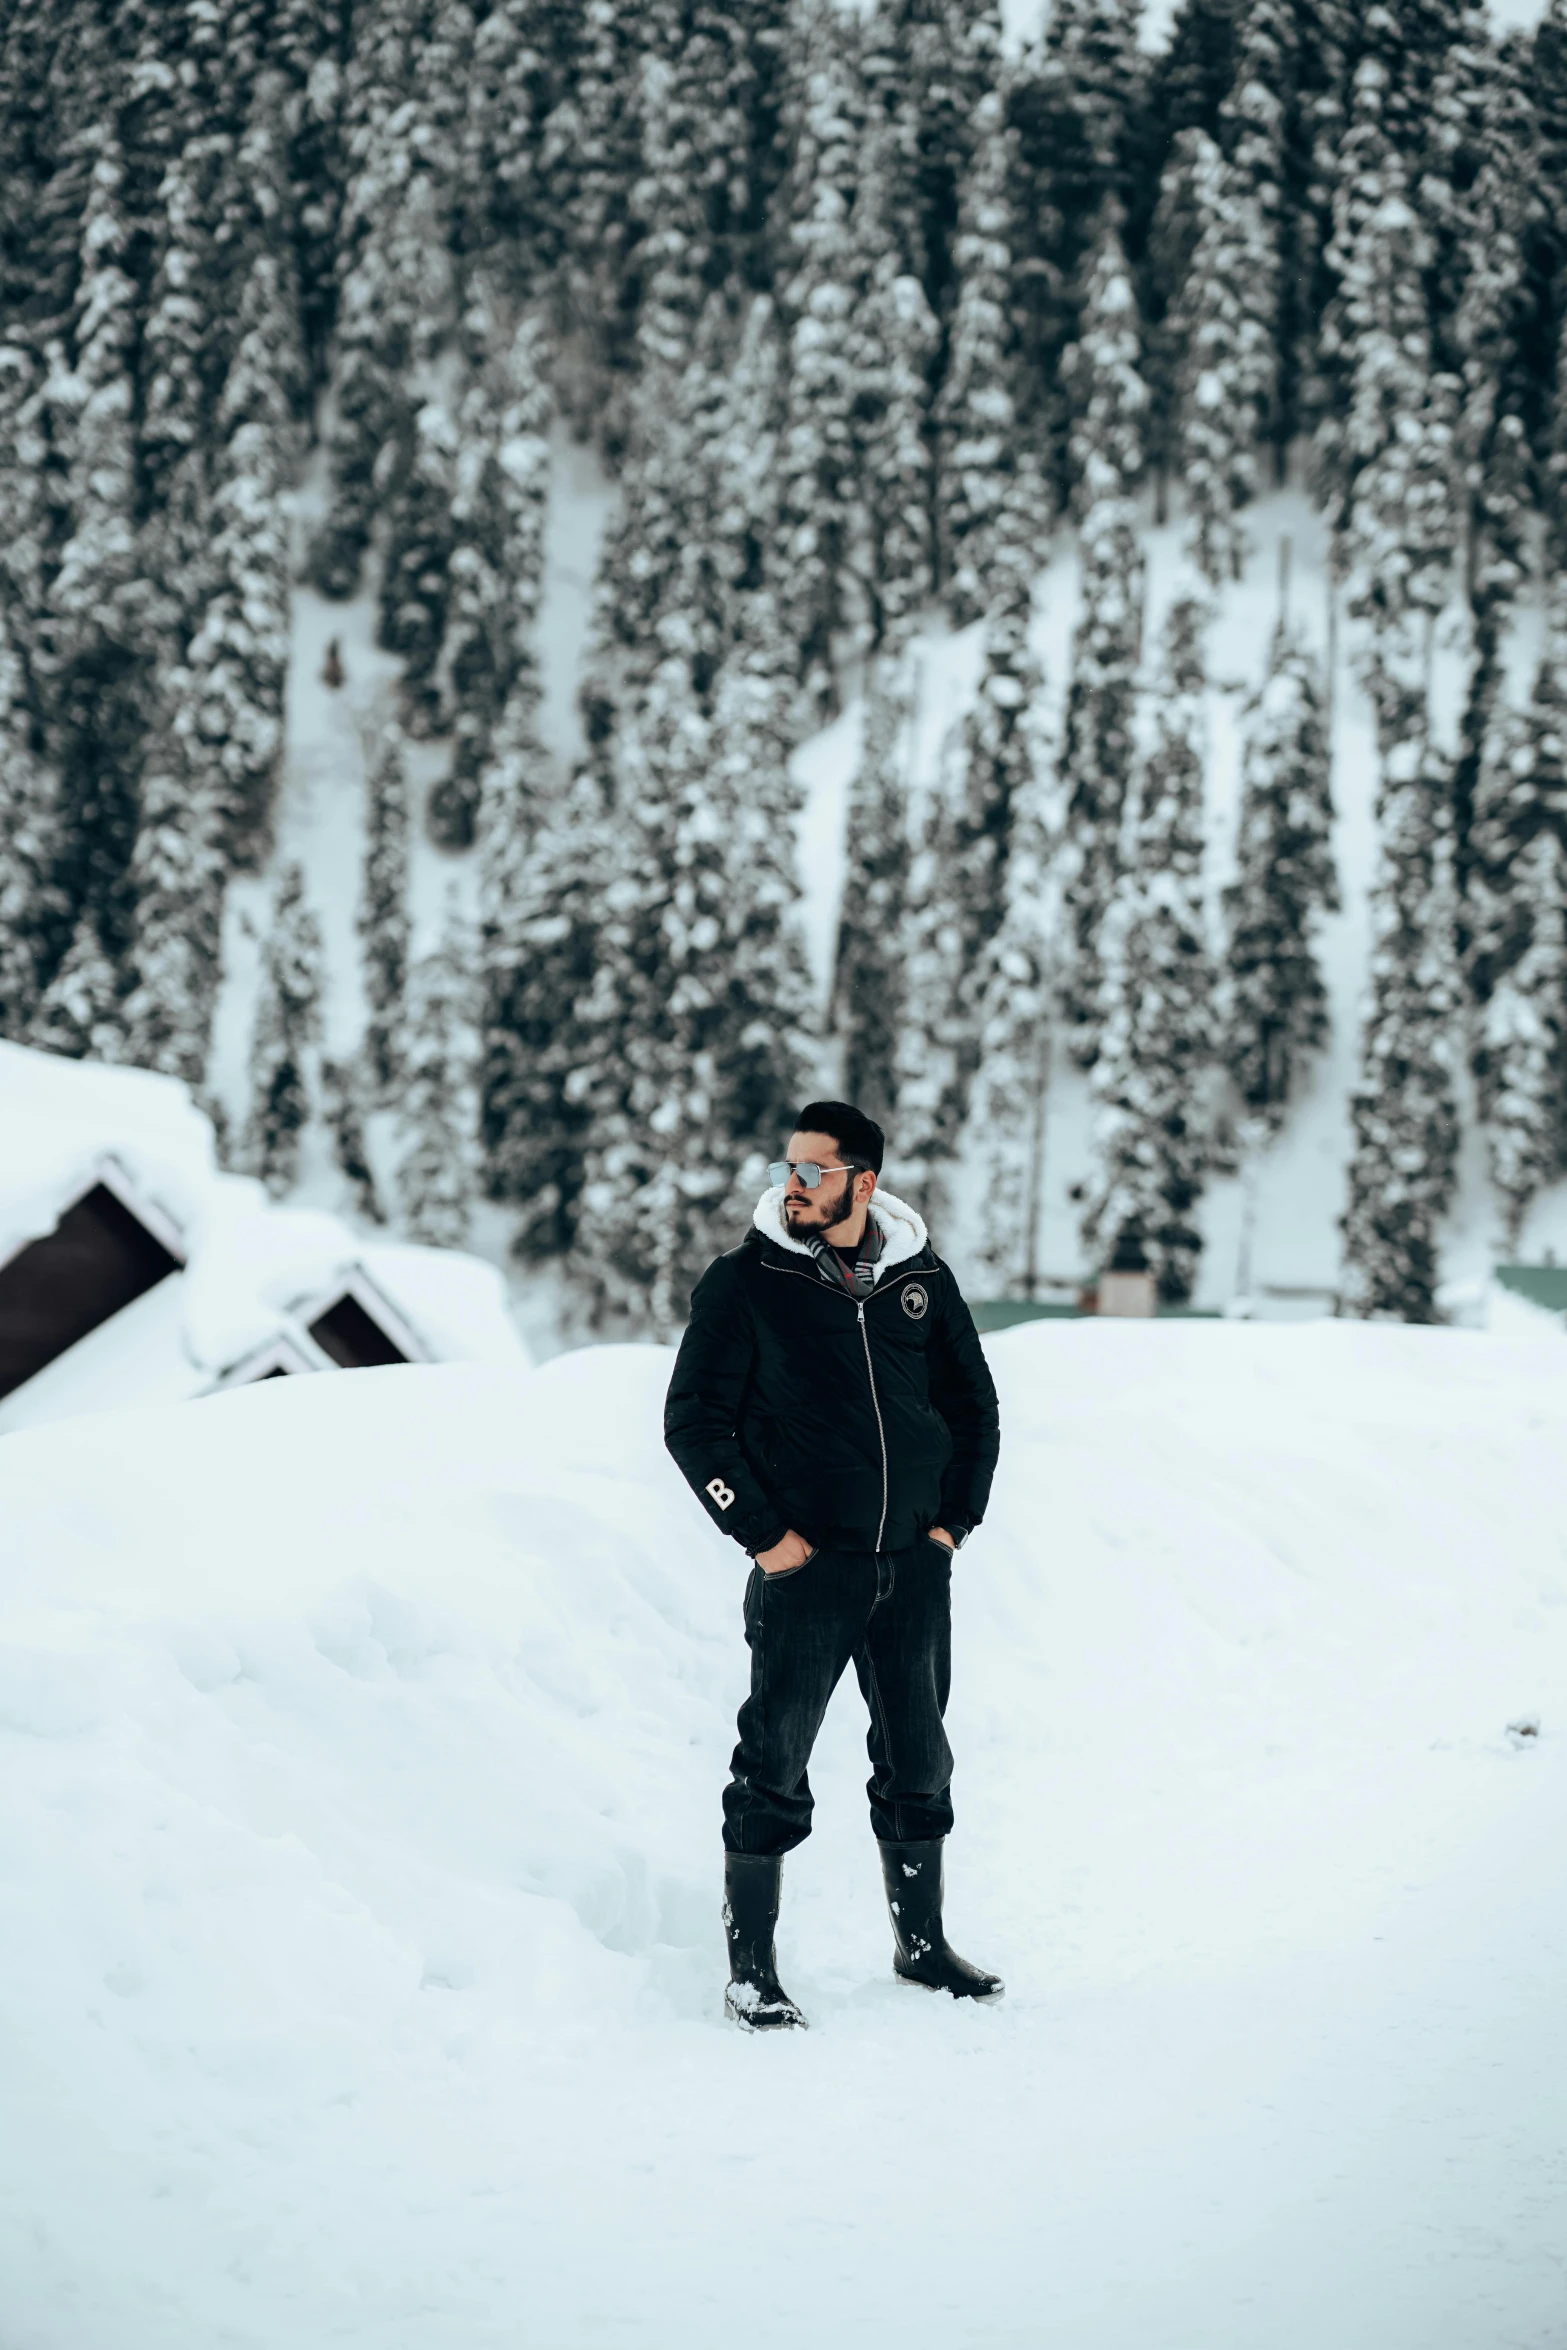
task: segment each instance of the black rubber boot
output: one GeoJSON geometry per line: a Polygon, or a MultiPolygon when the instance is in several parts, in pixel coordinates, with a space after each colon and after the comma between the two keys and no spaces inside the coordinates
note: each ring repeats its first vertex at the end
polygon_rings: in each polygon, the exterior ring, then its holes
{"type": "Polygon", "coordinates": [[[878,1844],[895,1940],[894,1972],[901,1980],[962,1998],[991,1998],[1004,1991],[1002,1979],[970,1964],[949,1947],[943,1929],[943,1841],[878,1844]]]}
{"type": "Polygon", "coordinates": [[[779,1907],[782,1861],[779,1857],[742,1855],[726,1851],[724,1917],[732,1977],[725,1993],[725,2008],[730,2018],[750,2031],[806,2026],[808,2020],[777,1982],[774,1937],[779,1907]]]}

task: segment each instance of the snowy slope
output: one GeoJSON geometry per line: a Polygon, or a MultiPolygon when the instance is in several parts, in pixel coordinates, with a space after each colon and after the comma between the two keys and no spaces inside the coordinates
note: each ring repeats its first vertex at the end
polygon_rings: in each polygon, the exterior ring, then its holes
{"type": "Polygon", "coordinates": [[[858,1697],[841,1691],[817,1757],[818,1834],[788,1867],[780,1957],[814,2029],[780,2046],[744,2041],[720,2020],[717,1800],[743,1676],[740,1556],[709,1529],[660,1452],[661,1350],[591,1350],[516,1376],[471,1368],[367,1373],[0,1439],[0,2265],[7,2350],[313,2350],[636,2344],[648,2350],[899,2343],[917,2350],[1488,2350],[1561,2340],[1567,1837],[1567,1360],[1559,1345],[1397,1329],[1039,1324],[993,1342],[1007,1437],[993,1517],[957,1562],[956,1829],[949,1871],[954,1939],[1009,1978],[1003,2006],[975,2014],[895,1987],[864,1814],[858,1697]]]}
{"type": "MultiPolygon", "coordinates": [[[[1251,1285],[1261,1313],[1280,1315],[1327,1311],[1338,1282],[1350,1090],[1356,1078],[1376,853],[1374,744],[1370,711],[1355,678],[1353,631],[1339,625],[1333,683],[1335,846],[1344,910],[1325,925],[1321,944],[1332,1019],[1331,1039],[1274,1146],[1256,1169],[1251,1285]]],[[[360,597],[340,606],[296,590],[277,857],[301,859],[326,940],[326,1049],[344,1059],[354,1052],[365,1018],[355,921],[363,843],[365,741],[393,706],[398,663],[375,648],[374,562],[360,597]],[[340,639],[346,682],[336,691],[321,682],[330,637],[340,639]]],[[[1322,517],[1298,489],[1263,498],[1247,517],[1252,551],[1245,578],[1222,594],[1210,640],[1209,888],[1216,940],[1222,888],[1233,868],[1244,704],[1262,678],[1277,616],[1280,540],[1291,543],[1290,611],[1324,658],[1328,650],[1327,544],[1322,517]]],[[[581,746],[576,700],[591,611],[592,582],[613,493],[593,455],[556,430],[538,639],[545,738],[564,777],[581,746]]],[[[804,794],[798,841],[805,943],[819,1003],[827,1005],[842,883],[847,797],[861,737],[861,705],[853,698],[835,723],[798,750],[793,768],[804,794]]],[[[1073,1287],[1092,1271],[1079,1240],[1077,1190],[1090,1171],[1087,1081],[1057,1054],[1047,1117],[1041,1265],[1049,1279],[1073,1287]]],[[[918,827],[979,676],[980,630],[953,633],[936,620],[911,648],[915,690],[910,820],[918,827]]],[[[274,873],[231,888],[211,1085],[236,1125],[242,1120],[260,938],[269,919],[274,873]]],[[[472,911],[475,860],[435,850],[422,828],[423,800],[447,758],[442,744],[413,744],[410,753],[415,951],[433,945],[449,895],[472,911]]],[[[1501,1220],[1485,1174],[1483,1142],[1468,1102],[1460,1188],[1443,1242],[1446,1280],[1479,1281],[1501,1246],[1501,1220]]],[[[1059,534],[1038,584],[1036,639],[1058,741],[1077,605],[1077,562],[1069,533],[1059,534]]],[[[1200,1216],[1206,1238],[1197,1303],[1223,1308],[1241,1287],[1243,1179],[1224,1175],[1211,1181],[1200,1216]]],[[[1149,529],[1146,646],[1152,649],[1181,569],[1179,499],[1168,525],[1149,529]]],[[[1535,1201],[1517,1252],[1524,1262],[1567,1258],[1567,1182],[1535,1201]]],[[[319,1128],[307,1138],[301,1198],[349,1214],[349,1194],[319,1128]]],[[[1538,638],[1538,613],[1525,606],[1512,633],[1510,691],[1525,697],[1538,638]]],[[[477,1221],[474,1245],[506,1267],[507,1220],[486,1210],[477,1221]]],[[[314,473],[298,494],[301,545],[322,488],[314,473]]],[[[962,1269],[965,1239],[961,1198],[954,1230],[937,1236],[962,1269]]],[[[533,1298],[524,1303],[531,1330],[548,1345],[549,1313],[533,1298]]],[[[1450,702],[1462,691],[1463,655],[1456,647],[1445,664],[1450,702]]],[[[985,1183],[981,1139],[969,1191],[985,1183]]],[[[824,1048],[819,1082],[836,1082],[824,1048]]]]}

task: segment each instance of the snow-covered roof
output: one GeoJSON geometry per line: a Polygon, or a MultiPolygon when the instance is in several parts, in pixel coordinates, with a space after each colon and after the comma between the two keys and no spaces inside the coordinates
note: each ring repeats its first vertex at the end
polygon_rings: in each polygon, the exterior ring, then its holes
{"type": "Polygon", "coordinates": [[[74,1061],[0,1042],[0,1263],[52,1229],[62,1213],[91,1186],[108,1160],[123,1170],[130,1186],[180,1230],[188,1224],[218,1178],[213,1130],[180,1081],[153,1072],[74,1061]]]}
{"type": "Polygon", "coordinates": [[[93,1331],[0,1403],[0,1434],[75,1413],[178,1400],[276,1370],[331,1369],[331,1356],[309,1327],[349,1292],[407,1360],[526,1365],[529,1356],[508,1314],[504,1281],[494,1266],[460,1252],[365,1240],[330,1212],[278,1205],[255,1180],[219,1172],[211,1125],[178,1080],[0,1045],[0,1261],[44,1234],[105,1173],[162,1234],[177,1236],[185,1267],[93,1331]]]}

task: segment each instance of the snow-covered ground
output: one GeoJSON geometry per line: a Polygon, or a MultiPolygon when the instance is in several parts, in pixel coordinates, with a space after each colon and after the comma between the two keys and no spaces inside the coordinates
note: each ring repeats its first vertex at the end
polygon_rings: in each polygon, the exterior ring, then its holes
{"type": "Polygon", "coordinates": [[[471,1367],[348,1374],[0,1438],[0,2335],[8,2350],[321,2350],[909,2344],[916,2350],[1544,2350],[1567,2339],[1567,1360],[1559,1343],[1389,1327],[1039,1324],[992,1341],[1006,1436],[993,1516],[958,1560],[950,1920],[957,1945],[1007,1974],[1006,2002],[978,2013],[896,1987],[863,1805],[862,1727],[851,1676],[818,1750],[818,1834],[787,1866],[780,1958],[814,2028],[772,2045],[723,2023],[717,1801],[743,1681],[740,1556],[709,1529],[660,1451],[661,1350],[588,1350],[518,1375],[471,1367]]]}

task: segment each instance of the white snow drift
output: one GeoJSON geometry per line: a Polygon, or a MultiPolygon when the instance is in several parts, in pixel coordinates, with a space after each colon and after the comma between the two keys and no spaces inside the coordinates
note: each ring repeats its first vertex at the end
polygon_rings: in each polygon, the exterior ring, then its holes
{"type": "Polygon", "coordinates": [[[949,1916],[957,1946],[1006,1972],[1008,2000],[982,2013],[896,1987],[864,1811],[857,1693],[842,1690],[817,1757],[818,1834],[787,1868],[780,1959],[814,2029],[774,2046],[722,2023],[717,1801],[743,1679],[740,1556],[708,1528],[659,1448],[666,1354],[646,1348],[577,1353],[529,1373],[463,1366],[296,1380],[170,1409],[62,1424],[0,1440],[0,2325],[7,2350],[270,2350],[897,2344],[956,2350],[1473,2350],[1559,2338],[1567,2095],[1567,1378],[1561,1346],[1397,1329],[1040,1324],[993,1342],[1006,1444],[993,1517],[957,1561],[956,1801],[949,1916]]]}

